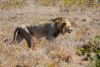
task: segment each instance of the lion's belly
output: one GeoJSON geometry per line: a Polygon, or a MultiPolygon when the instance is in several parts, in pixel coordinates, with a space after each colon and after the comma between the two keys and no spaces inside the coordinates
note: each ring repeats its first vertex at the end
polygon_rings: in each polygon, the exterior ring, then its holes
{"type": "Polygon", "coordinates": [[[38,38],[46,36],[46,34],[47,30],[41,27],[35,27],[37,28],[33,27],[31,31],[31,33],[33,36],[38,38]]]}

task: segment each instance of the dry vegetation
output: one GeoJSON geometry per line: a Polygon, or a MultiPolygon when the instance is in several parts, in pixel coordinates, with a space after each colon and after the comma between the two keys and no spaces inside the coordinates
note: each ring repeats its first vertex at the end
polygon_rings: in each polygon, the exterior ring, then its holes
{"type": "Polygon", "coordinates": [[[90,4],[95,0],[89,0],[86,2],[84,2],[88,0],[47,0],[46,0],[0,0],[0,67],[91,67],[90,63],[91,65],[95,67],[100,67],[98,66],[100,59],[100,40],[95,42],[95,40],[90,41],[89,39],[92,38],[94,39],[96,35],[98,39],[99,38],[100,32],[100,4],[90,4]],[[11,41],[13,37],[13,33],[16,27],[22,24],[31,24],[42,23],[47,20],[53,18],[57,17],[60,16],[68,18],[72,23],[74,30],[71,34],[67,33],[63,36],[61,34],[54,42],[50,42],[50,43],[44,38],[43,38],[39,40],[35,40],[37,41],[35,45],[35,50],[32,50],[27,47],[27,43],[24,41],[19,44],[9,44],[11,41]],[[92,43],[92,46],[89,46],[91,47],[86,49],[91,51],[88,52],[91,53],[92,55],[92,50],[89,50],[94,47],[94,46],[96,47],[96,51],[98,52],[93,52],[93,56],[95,53],[97,57],[95,59],[90,55],[90,57],[88,57],[88,59],[91,57],[93,61],[91,62],[88,60],[82,60],[86,58],[87,58],[87,52],[88,51],[84,51],[85,48],[81,48],[85,45],[90,45],[89,41],[90,42],[92,43]],[[81,54],[83,53],[85,54],[81,56],[77,56],[81,54]],[[98,45],[97,44],[99,45],[97,46],[94,45],[98,45]]]}
{"type": "Polygon", "coordinates": [[[25,5],[26,4],[24,0],[5,0],[3,1],[1,0],[0,4],[0,8],[3,9],[15,8],[18,7],[19,8],[25,5]]]}

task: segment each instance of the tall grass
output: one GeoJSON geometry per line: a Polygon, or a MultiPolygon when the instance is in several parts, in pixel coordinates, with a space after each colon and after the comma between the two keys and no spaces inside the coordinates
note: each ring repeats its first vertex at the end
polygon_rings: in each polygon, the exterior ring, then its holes
{"type": "Polygon", "coordinates": [[[25,1],[23,0],[9,0],[5,1],[1,1],[0,4],[0,8],[2,9],[13,8],[17,8],[18,7],[19,8],[25,5],[25,1]]]}
{"type": "Polygon", "coordinates": [[[60,2],[60,5],[64,5],[65,8],[66,6],[69,7],[74,6],[78,7],[82,7],[86,6],[89,7],[93,6],[96,1],[94,0],[37,0],[36,2],[39,4],[47,6],[47,5],[51,5],[52,3],[53,6],[59,4],[60,2]]]}
{"type": "MultiPolygon", "coordinates": [[[[62,6],[63,4],[63,7],[73,7],[71,6],[81,7],[88,6],[89,7],[94,5],[95,0],[35,0],[35,2],[35,3],[46,6],[51,6],[49,5],[53,6],[57,6],[55,5],[62,6]]],[[[4,1],[0,1],[0,8],[4,9],[7,8],[11,8],[14,7],[12,8],[22,7],[27,3],[25,1],[27,0],[6,0],[4,1]]],[[[33,1],[34,1],[34,0],[33,0],[33,1]]]]}

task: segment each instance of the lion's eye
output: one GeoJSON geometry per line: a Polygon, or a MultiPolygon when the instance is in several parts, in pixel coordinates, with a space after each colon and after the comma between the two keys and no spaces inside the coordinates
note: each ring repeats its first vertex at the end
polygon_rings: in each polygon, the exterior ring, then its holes
{"type": "Polygon", "coordinates": [[[70,28],[70,26],[67,27],[70,28]]]}

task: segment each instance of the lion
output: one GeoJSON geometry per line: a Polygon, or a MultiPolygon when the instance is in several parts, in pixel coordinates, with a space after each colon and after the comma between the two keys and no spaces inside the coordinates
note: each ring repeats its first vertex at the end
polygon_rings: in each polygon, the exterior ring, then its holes
{"type": "Polygon", "coordinates": [[[32,38],[33,36],[38,39],[39,38],[45,37],[48,41],[54,40],[54,39],[58,37],[59,34],[65,34],[66,32],[70,33],[72,33],[70,32],[74,30],[72,29],[70,21],[67,20],[67,19],[60,17],[56,17],[58,18],[48,20],[48,23],[33,25],[22,25],[16,28],[14,32],[13,42],[12,40],[11,44],[15,42],[20,43],[24,38],[28,44],[28,47],[31,48],[34,46],[33,39],[32,38]]]}

